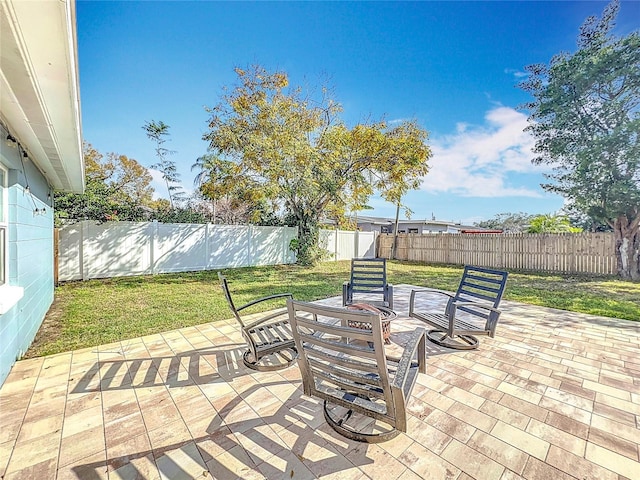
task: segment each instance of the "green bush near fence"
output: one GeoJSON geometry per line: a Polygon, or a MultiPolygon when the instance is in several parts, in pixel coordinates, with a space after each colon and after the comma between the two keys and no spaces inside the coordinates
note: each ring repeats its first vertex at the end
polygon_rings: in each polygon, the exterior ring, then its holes
{"type": "MultiPolygon", "coordinates": [[[[28,357],[52,354],[225,319],[231,316],[218,284],[217,271],[199,272],[116,278],[67,283],[56,288],[56,299],[32,347],[27,354],[28,357]]],[[[531,304],[631,320],[640,320],[640,284],[621,281],[611,277],[594,277],[535,274],[511,272],[504,299],[531,304]]],[[[277,292],[290,292],[298,299],[308,301],[340,295],[343,281],[349,277],[350,262],[346,261],[323,263],[311,268],[291,265],[225,269],[234,297],[238,304],[277,292]]],[[[388,278],[394,284],[409,284],[452,290],[456,289],[463,267],[426,265],[395,261],[388,264],[388,278]]]]}

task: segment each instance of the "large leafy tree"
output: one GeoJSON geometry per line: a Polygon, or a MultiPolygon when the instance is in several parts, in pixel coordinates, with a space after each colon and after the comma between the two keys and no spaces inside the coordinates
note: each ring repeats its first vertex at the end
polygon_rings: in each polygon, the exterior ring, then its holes
{"type": "Polygon", "coordinates": [[[350,128],[340,120],[341,106],[332,100],[327,89],[316,99],[297,88],[290,87],[286,73],[269,71],[257,66],[247,70],[236,69],[239,81],[235,87],[226,91],[221,102],[210,110],[209,132],[204,135],[212,152],[236,163],[239,179],[250,179],[258,185],[265,198],[280,201],[298,227],[297,257],[300,263],[313,263],[318,257],[318,226],[322,217],[343,217],[347,208],[360,204],[375,191],[389,192],[389,197],[394,199],[406,189],[415,187],[427,170],[427,161],[431,153],[425,142],[427,133],[413,122],[407,122],[391,127],[384,122],[362,123],[350,128]]]}
{"type": "Polygon", "coordinates": [[[569,218],[564,215],[556,215],[546,214],[544,215],[538,215],[531,218],[530,224],[527,230],[527,233],[577,233],[582,232],[582,228],[572,226],[569,218]]]}
{"type": "Polygon", "coordinates": [[[211,200],[212,212],[211,217],[214,223],[218,220],[224,223],[239,223],[274,224],[274,218],[277,218],[266,198],[264,191],[258,183],[253,180],[251,176],[244,175],[236,162],[223,159],[211,154],[207,154],[198,158],[192,166],[192,170],[199,170],[194,180],[194,185],[202,197],[211,200]]]}
{"type": "Polygon", "coordinates": [[[500,213],[489,219],[474,224],[480,227],[490,229],[501,229],[505,233],[521,233],[526,232],[534,215],[521,212],[515,213],[507,212],[505,213],[500,213]]]}
{"type": "Polygon", "coordinates": [[[611,227],[615,234],[619,276],[626,279],[640,281],[640,37],[637,31],[623,37],[613,36],[612,31],[619,8],[618,2],[614,1],[606,7],[601,18],[589,17],[581,27],[578,39],[578,49],[574,54],[560,53],[552,58],[549,65],[539,64],[527,66],[530,77],[520,85],[534,97],[534,101],[524,107],[530,111],[529,128],[536,140],[534,164],[551,164],[555,170],[548,176],[554,182],[542,186],[547,190],[559,193],[568,200],[569,207],[611,227]]]}
{"type": "Polygon", "coordinates": [[[85,178],[86,188],[83,194],[56,192],[55,201],[56,222],[60,224],[64,220],[79,220],[88,219],[100,221],[117,220],[127,220],[136,221],[146,219],[153,205],[153,189],[150,185],[152,178],[146,169],[135,160],[123,155],[110,153],[106,157],[91,146],[85,143],[83,147],[83,153],[85,165],[85,178]]]}

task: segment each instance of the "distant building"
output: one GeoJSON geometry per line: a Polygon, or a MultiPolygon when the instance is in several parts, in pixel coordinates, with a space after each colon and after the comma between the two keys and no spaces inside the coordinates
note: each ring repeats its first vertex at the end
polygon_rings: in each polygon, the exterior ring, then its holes
{"type": "MultiPolygon", "coordinates": [[[[423,234],[446,233],[489,233],[482,228],[459,223],[435,220],[436,219],[428,220],[413,219],[411,220],[399,220],[398,225],[398,233],[414,233],[423,234]]],[[[372,231],[380,233],[394,233],[395,221],[394,219],[379,217],[358,216],[357,220],[359,231],[372,231]]],[[[490,233],[497,233],[493,229],[490,233]]]]}

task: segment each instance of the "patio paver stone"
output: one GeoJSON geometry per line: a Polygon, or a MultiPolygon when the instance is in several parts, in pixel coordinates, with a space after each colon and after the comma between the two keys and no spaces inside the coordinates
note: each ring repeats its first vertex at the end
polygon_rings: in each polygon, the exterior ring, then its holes
{"type": "MultiPolygon", "coordinates": [[[[321,401],[303,395],[298,367],[275,372],[255,372],[244,367],[241,359],[245,346],[234,320],[207,324],[16,363],[0,391],[0,477],[4,480],[39,478],[57,480],[84,479],[316,479],[388,479],[515,480],[640,479],[640,323],[594,316],[504,301],[496,338],[482,338],[478,350],[454,352],[427,342],[427,374],[420,374],[408,405],[408,432],[380,445],[359,444],[339,436],[324,421],[321,401]]],[[[394,304],[400,318],[392,323],[391,349],[400,348],[419,321],[407,318],[410,285],[394,286],[394,304]]],[[[341,305],[341,297],[321,300],[322,304],[341,305]]],[[[424,306],[444,307],[437,304],[423,298],[424,306]]]]}

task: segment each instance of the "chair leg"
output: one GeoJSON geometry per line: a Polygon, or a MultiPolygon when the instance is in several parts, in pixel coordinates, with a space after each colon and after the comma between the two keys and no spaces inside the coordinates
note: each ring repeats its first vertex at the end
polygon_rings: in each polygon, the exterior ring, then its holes
{"type": "Polygon", "coordinates": [[[353,410],[349,409],[339,418],[334,418],[328,408],[328,403],[325,399],[323,407],[325,419],[331,428],[339,434],[347,438],[358,442],[367,443],[381,443],[395,438],[400,432],[400,431],[393,427],[386,431],[378,433],[366,433],[356,430],[345,423],[353,416],[353,410]]]}
{"type": "Polygon", "coordinates": [[[298,356],[297,351],[294,347],[281,350],[271,354],[262,356],[257,360],[252,361],[249,359],[254,357],[252,353],[248,350],[243,354],[243,362],[245,366],[253,370],[265,372],[266,371],[275,371],[287,368],[291,366],[296,362],[298,356]],[[270,362],[265,362],[265,360],[270,360],[270,362]]]}
{"type": "Polygon", "coordinates": [[[351,303],[352,299],[350,293],[350,285],[348,284],[343,284],[342,298],[343,302],[343,306],[345,306],[351,303]]]}
{"type": "Polygon", "coordinates": [[[460,350],[470,350],[477,349],[479,345],[478,339],[472,335],[457,335],[453,337],[449,336],[445,331],[435,329],[427,332],[427,338],[432,342],[445,347],[460,350]]]}

